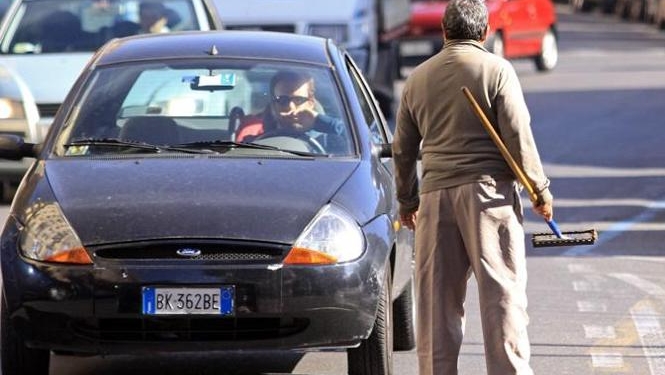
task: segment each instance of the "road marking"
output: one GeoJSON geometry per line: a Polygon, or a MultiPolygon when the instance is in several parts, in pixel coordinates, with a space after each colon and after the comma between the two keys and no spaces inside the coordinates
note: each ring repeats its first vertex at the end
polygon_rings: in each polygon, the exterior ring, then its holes
{"type": "Polygon", "coordinates": [[[656,284],[649,281],[643,279],[633,274],[625,273],[613,273],[609,275],[618,279],[634,286],[648,294],[655,297],[665,297],[665,289],[656,284]]]}
{"type": "Polygon", "coordinates": [[[577,292],[596,292],[602,290],[597,286],[587,281],[573,281],[573,289],[577,292]]]}
{"type": "MultiPolygon", "coordinates": [[[[561,164],[551,164],[547,163],[542,166],[547,172],[548,177],[553,178],[582,178],[586,179],[593,178],[605,178],[610,177],[617,178],[626,177],[624,178],[647,177],[665,177],[665,168],[623,168],[573,165],[561,164]]],[[[557,199],[555,204],[559,205],[560,199],[557,199]]]]}
{"type": "MultiPolygon", "coordinates": [[[[574,208],[585,207],[639,207],[653,209],[665,209],[665,202],[642,199],[574,199],[558,198],[556,201],[556,207],[570,207],[574,208]]],[[[530,202],[528,199],[523,199],[523,204],[525,205],[530,202]]]]}
{"type": "Polygon", "coordinates": [[[616,339],[616,332],[613,326],[607,326],[587,325],[583,325],[585,333],[585,337],[591,339],[616,339]]]}
{"type": "Polygon", "coordinates": [[[594,272],[593,268],[589,265],[572,263],[567,265],[569,273],[590,273],[594,272]]]}
{"type": "Polygon", "coordinates": [[[598,352],[596,353],[591,353],[592,365],[599,368],[620,368],[624,367],[624,364],[622,354],[617,352],[598,352]]]}
{"type": "Polygon", "coordinates": [[[583,312],[595,312],[600,313],[607,312],[607,305],[603,303],[590,301],[578,301],[577,303],[578,311],[583,312]]]}
{"type": "Polygon", "coordinates": [[[642,349],[648,363],[651,375],[661,375],[665,374],[665,338],[659,322],[659,314],[655,310],[649,301],[642,301],[631,308],[630,312],[636,328],[639,337],[642,344],[642,349]]]}

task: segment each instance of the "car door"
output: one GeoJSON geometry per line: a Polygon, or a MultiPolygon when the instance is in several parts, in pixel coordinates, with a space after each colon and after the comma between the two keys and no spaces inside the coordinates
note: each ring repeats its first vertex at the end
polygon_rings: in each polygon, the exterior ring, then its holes
{"type": "MultiPolygon", "coordinates": [[[[392,222],[397,223],[393,226],[396,230],[396,241],[397,249],[394,261],[393,284],[393,296],[399,296],[405,287],[410,285],[413,266],[413,251],[414,237],[413,232],[399,225],[398,207],[394,185],[393,162],[391,157],[380,158],[380,174],[384,183],[388,184],[390,193],[390,210],[389,214],[392,222]]],[[[390,145],[392,141],[392,135],[389,125],[380,111],[379,106],[363,76],[350,57],[346,56],[346,66],[352,81],[353,87],[359,99],[365,120],[371,135],[371,141],[376,150],[390,145]]]]}
{"type": "Polygon", "coordinates": [[[497,16],[495,20],[497,24],[492,27],[501,29],[504,37],[504,53],[507,58],[519,57],[535,55],[539,52],[541,39],[546,28],[541,20],[543,16],[537,0],[496,0],[497,16]]]}

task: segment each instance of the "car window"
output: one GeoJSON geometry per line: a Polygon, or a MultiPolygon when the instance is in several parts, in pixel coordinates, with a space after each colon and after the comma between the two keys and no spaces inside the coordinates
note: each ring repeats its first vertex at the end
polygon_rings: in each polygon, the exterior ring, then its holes
{"type": "MultiPolygon", "coordinates": [[[[84,140],[117,139],[160,145],[180,145],[195,142],[235,142],[242,127],[264,121],[274,99],[270,92],[271,80],[277,73],[287,71],[305,74],[315,82],[315,109],[319,116],[325,116],[337,125],[335,133],[316,127],[307,131],[307,135],[323,144],[332,146],[314,152],[328,155],[350,155],[354,147],[338,88],[329,69],[317,66],[297,65],[280,63],[216,59],[213,63],[205,59],[198,63],[190,61],[174,61],[163,63],[147,63],[97,68],[89,84],[84,90],[59,137],[59,153],[70,156],[88,155],[98,153],[131,152],[137,149],[117,147],[70,147],[66,145],[84,140]]],[[[269,145],[288,150],[294,143],[282,143],[277,142],[269,145]]],[[[242,150],[246,153],[264,153],[265,150],[256,149],[252,151],[242,150]]],[[[245,142],[254,141],[248,137],[245,142]]]]}
{"type": "Polygon", "coordinates": [[[0,46],[1,52],[7,54],[47,53],[93,51],[112,38],[144,33],[189,30],[199,30],[200,26],[197,21],[195,5],[191,0],[166,0],[162,1],[146,0],[60,0],[58,1],[24,1],[14,18],[0,46]]]}
{"type": "Polygon", "coordinates": [[[385,131],[381,126],[382,122],[375,106],[372,105],[371,95],[359,72],[350,59],[347,59],[347,68],[352,78],[351,80],[352,84],[360,103],[365,122],[369,128],[372,140],[372,143],[377,144],[387,143],[388,141],[385,131]]]}

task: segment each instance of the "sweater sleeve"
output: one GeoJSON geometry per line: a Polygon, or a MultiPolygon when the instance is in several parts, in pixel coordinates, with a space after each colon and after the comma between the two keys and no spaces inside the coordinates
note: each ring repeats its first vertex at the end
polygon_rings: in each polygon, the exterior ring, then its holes
{"type": "Polygon", "coordinates": [[[396,119],[396,126],[392,148],[395,173],[395,180],[400,214],[406,214],[414,212],[418,209],[419,201],[419,191],[417,171],[417,161],[422,137],[410,113],[408,102],[409,89],[407,84],[403,91],[396,119]]]}
{"type": "Polygon", "coordinates": [[[345,123],[341,120],[337,118],[323,114],[318,114],[315,119],[313,128],[317,131],[324,133],[339,135],[344,135],[346,130],[345,123]]]}

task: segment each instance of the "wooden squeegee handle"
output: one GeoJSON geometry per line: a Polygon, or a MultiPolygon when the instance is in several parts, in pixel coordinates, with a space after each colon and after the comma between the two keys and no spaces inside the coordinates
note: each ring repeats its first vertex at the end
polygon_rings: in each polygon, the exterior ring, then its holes
{"type": "Polygon", "coordinates": [[[463,85],[462,90],[469,101],[474,111],[480,120],[483,126],[487,131],[511,169],[521,183],[526,189],[530,199],[534,203],[538,201],[538,195],[523,171],[512,156],[480,106],[473,96],[469,89],[463,85]]]}

